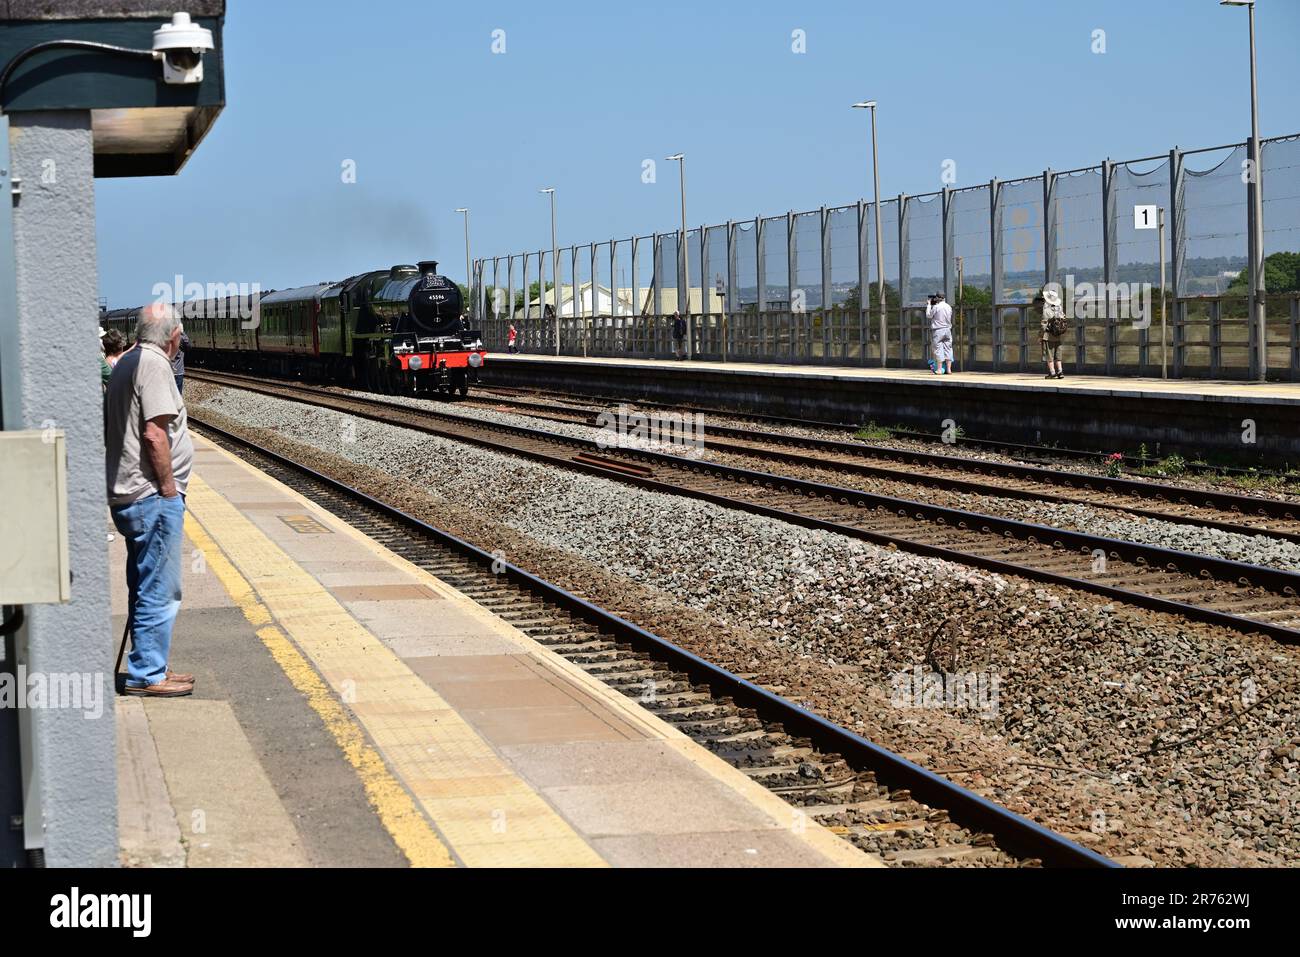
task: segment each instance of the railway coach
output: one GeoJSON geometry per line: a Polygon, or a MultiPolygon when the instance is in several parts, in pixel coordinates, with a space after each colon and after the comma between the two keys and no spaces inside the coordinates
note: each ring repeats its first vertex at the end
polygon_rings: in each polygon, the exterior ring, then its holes
{"type": "MultiPolygon", "coordinates": [[[[438,273],[436,260],[357,274],[346,279],[251,295],[195,300],[177,304],[191,345],[186,357],[187,365],[277,377],[322,380],[387,394],[466,394],[486,360],[479,331],[466,328],[461,318],[463,298],[457,283],[438,273]]],[[[120,309],[102,313],[101,323],[131,338],[138,309],[120,309]]]]}

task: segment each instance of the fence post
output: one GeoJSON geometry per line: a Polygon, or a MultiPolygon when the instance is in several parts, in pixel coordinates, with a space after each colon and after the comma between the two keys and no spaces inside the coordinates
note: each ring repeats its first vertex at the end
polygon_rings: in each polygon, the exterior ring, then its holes
{"type": "Polygon", "coordinates": [[[735,224],[733,220],[728,220],[725,227],[726,250],[725,254],[726,262],[726,297],[721,305],[722,315],[720,322],[720,341],[719,345],[723,360],[726,361],[731,345],[730,341],[729,318],[738,314],[738,304],[736,274],[735,224]]]}
{"type": "Polygon", "coordinates": [[[591,351],[591,342],[595,329],[598,312],[598,262],[597,243],[593,242],[589,244],[590,256],[590,282],[589,291],[592,301],[590,309],[589,318],[583,321],[582,326],[584,341],[584,356],[591,351]]]}
{"type": "MultiPolygon", "coordinates": [[[[1263,378],[1266,371],[1259,368],[1258,356],[1260,349],[1258,323],[1258,312],[1265,308],[1261,303],[1264,281],[1262,276],[1257,275],[1257,263],[1263,260],[1262,251],[1256,248],[1256,238],[1259,228],[1255,222],[1255,193],[1260,187],[1261,169],[1251,169],[1247,182],[1248,269],[1249,288],[1247,320],[1249,351],[1248,374],[1251,380],[1263,378]]],[[[1247,138],[1247,156],[1258,156],[1262,167],[1262,156],[1259,145],[1252,136],[1247,138]]],[[[1265,362],[1267,357],[1265,344],[1265,362]]]]}
{"type": "Polygon", "coordinates": [[[615,331],[612,333],[616,347],[621,343],[622,351],[626,351],[626,331],[619,309],[617,258],[617,240],[610,238],[610,268],[609,272],[611,297],[610,304],[611,326],[615,331]]]}
{"type": "MultiPolygon", "coordinates": [[[[515,255],[509,254],[507,257],[507,310],[508,322],[513,323],[515,316],[514,267],[515,255]]],[[[523,330],[517,330],[523,340],[523,344],[527,343],[526,335],[524,335],[523,330]]]]}
{"type": "Polygon", "coordinates": [[[500,317],[497,305],[499,298],[497,291],[499,288],[500,264],[500,257],[494,257],[493,264],[493,280],[492,287],[493,291],[492,306],[492,313],[494,321],[499,321],[500,317]]]}
{"type": "Polygon", "coordinates": [[[904,368],[910,357],[910,330],[907,318],[907,295],[910,278],[908,223],[908,203],[909,197],[904,194],[899,194],[897,203],[898,207],[898,260],[899,332],[900,336],[899,369],[904,368]]]}
{"type": "Polygon", "coordinates": [[[651,321],[652,337],[652,349],[654,356],[659,354],[659,342],[661,305],[662,265],[662,235],[656,232],[653,237],[652,301],[653,305],[651,321]]]}
{"type": "Polygon", "coordinates": [[[832,350],[835,346],[835,338],[833,334],[834,312],[832,305],[831,272],[832,274],[831,251],[830,220],[827,214],[827,209],[824,204],[821,208],[821,306],[823,349],[823,363],[830,363],[832,350]]]}
{"type": "Polygon", "coordinates": [[[1103,186],[1102,208],[1104,291],[1102,306],[1105,352],[1105,373],[1112,376],[1116,364],[1117,352],[1115,320],[1112,314],[1112,306],[1115,298],[1112,294],[1116,281],[1118,250],[1117,246],[1116,191],[1114,163],[1107,158],[1102,164],[1103,186]]]}
{"type": "Polygon", "coordinates": [[[955,275],[953,271],[955,251],[955,243],[952,217],[953,191],[950,185],[945,185],[941,197],[941,235],[943,263],[943,287],[945,298],[954,308],[958,298],[955,286],[955,275]]]}
{"type": "MultiPolygon", "coordinates": [[[[794,295],[797,278],[797,240],[795,228],[795,218],[792,210],[788,210],[786,217],[787,249],[787,308],[790,319],[789,330],[790,330],[789,357],[792,361],[798,361],[802,340],[802,317],[805,313],[796,314],[794,308],[794,295]]],[[[806,294],[803,301],[806,305],[806,294]]]]}
{"type": "MultiPolygon", "coordinates": [[[[1056,185],[1056,175],[1050,168],[1043,171],[1043,226],[1044,248],[1044,284],[1054,283],[1060,286],[1059,274],[1057,224],[1058,216],[1058,201],[1056,185]]],[[[1081,357],[1079,346],[1080,334],[1078,320],[1070,317],[1074,331],[1075,353],[1075,365],[1077,366],[1081,357]]],[[[1027,368],[1022,363],[1022,372],[1027,368]]]]}
{"type": "MultiPolygon", "coordinates": [[[[756,239],[756,272],[758,288],[758,297],[756,322],[757,356],[762,357],[765,346],[767,315],[766,284],[765,226],[762,217],[758,215],[755,219],[756,239]]],[[[775,359],[775,345],[773,343],[771,359],[775,359]]]]}
{"type": "Polygon", "coordinates": [[[531,304],[528,298],[529,287],[528,278],[529,253],[520,254],[522,259],[520,280],[524,302],[523,307],[523,322],[529,328],[530,334],[538,335],[540,348],[540,333],[533,332],[531,320],[531,304]]]}
{"type": "Polygon", "coordinates": [[[867,362],[867,346],[870,336],[867,330],[870,321],[869,298],[870,277],[869,272],[869,251],[867,241],[868,230],[867,225],[866,205],[864,200],[860,199],[857,204],[857,260],[858,282],[858,312],[857,316],[860,363],[865,366],[867,362]]]}
{"type": "Polygon", "coordinates": [[[633,332],[632,340],[634,347],[641,346],[641,334],[636,332],[638,325],[644,313],[644,304],[641,299],[638,283],[637,267],[639,247],[639,239],[634,234],[630,239],[630,272],[631,308],[631,325],[633,332]]]}
{"type": "Polygon", "coordinates": [[[1185,264],[1186,246],[1185,211],[1185,182],[1183,156],[1181,151],[1176,147],[1170,151],[1170,214],[1166,219],[1169,231],[1171,273],[1170,277],[1171,289],[1167,300],[1172,306],[1173,366],[1171,374],[1174,378],[1181,378],[1184,370],[1185,354],[1185,304],[1179,301],[1185,264]]]}
{"type": "Polygon", "coordinates": [[[1049,169],[1043,172],[1043,224],[1044,246],[1044,283],[1058,282],[1057,241],[1055,228],[1056,214],[1056,175],[1049,169]]]}
{"type": "Polygon", "coordinates": [[[1000,196],[1000,181],[995,177],[990,180],[990,211],[991,303],[990,332],[993,370],[997,372],[1001,369],[1003,332],[1002,328],[1001,305],[1003,298],[1002,215],[1000,196]]]}

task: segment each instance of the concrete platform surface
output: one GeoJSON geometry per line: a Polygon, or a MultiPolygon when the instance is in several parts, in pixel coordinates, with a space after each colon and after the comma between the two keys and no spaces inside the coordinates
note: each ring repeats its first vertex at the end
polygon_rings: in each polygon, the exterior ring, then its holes
{"type": "MultiPolygon", "coordinates": [[[[172,667],[198,677],[194,697],[164,700],[117,699],[121,856],[131,866],[883,866],[792,808],[621,694],[616,693],[440,581],[204,439],[196,437],[196,468],[187,498],[184,598],[173,645],[172,667]]],[[[114,611],[119,635],[125,612],[122,544],[113,535],[114,611]]]]}

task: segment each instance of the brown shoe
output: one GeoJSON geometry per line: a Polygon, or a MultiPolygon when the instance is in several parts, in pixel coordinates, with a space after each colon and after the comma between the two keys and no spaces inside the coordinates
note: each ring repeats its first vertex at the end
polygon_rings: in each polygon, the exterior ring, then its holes
{"type": "Polygon", "coordinates": [[[193,691],[193,685],[175,681],[169,677],[163,681],[149,686],[126,686],[123,694],[150,697],[175,697],[191,695],[193,691]]]}
{"type": "Polygon", "coordinates": [[[173,681],[192,685],[196,682],[193,674],[179,673],[168,670],[166,673],[166,680],[173,681]]]}

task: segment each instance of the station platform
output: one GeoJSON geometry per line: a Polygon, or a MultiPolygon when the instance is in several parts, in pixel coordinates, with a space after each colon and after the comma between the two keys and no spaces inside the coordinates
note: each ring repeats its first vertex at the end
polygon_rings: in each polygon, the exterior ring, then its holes
{"type": "Polygon", "coordinates": [[[1213,454],[1246,463],[1273,465],[1300,460],[1300,383],[1253,383],[1227,380],[1161,379],[1068,374],[1063,380],[1046,380],[1041,373],[963,372],[938,377],[927,369],[884,369],[873,367],[559,356],[491,353],[482,373],[482,385],[554,389],[581,394],[684,404],[829,422],[906,426],[937,433],[950,418],[966,436],[1104,451],[1134,450],[1143,443],[1153,453],[1213,454]]]}
{"type": "MultiPolygon", "coordinates": [[[[194,696],[174,699],[116,698],[121,862],[140,867],[450,866],[885,866],[805,816],[637,704],[594,679],[449,586],[198,435],[195,468],[187,498],[183,605],[176,625],[171,666],[197,675],[194,696]]],[[[109,524],[116,636],[125,616],[124,548],[109,524]]]]}

